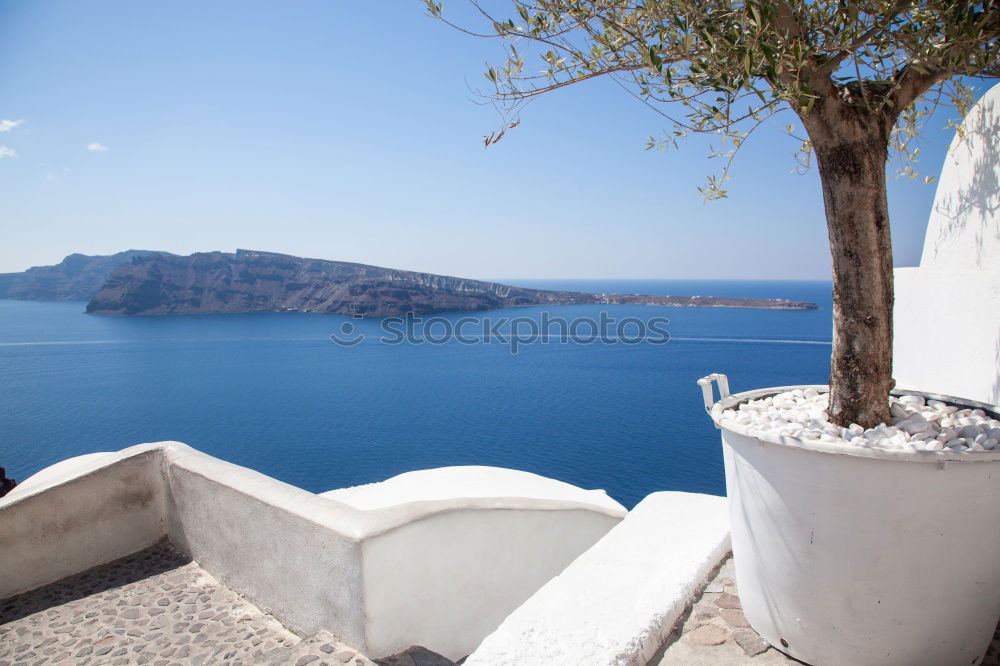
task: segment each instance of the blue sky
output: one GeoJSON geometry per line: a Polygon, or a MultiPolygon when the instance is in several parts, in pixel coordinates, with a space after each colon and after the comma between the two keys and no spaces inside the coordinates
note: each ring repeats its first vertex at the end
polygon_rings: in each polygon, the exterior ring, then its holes
{"type": "MultiPolygon", "coordinates": [[[[131,248],[189,252],[248,248],[479,278],[733,278],[828,279],[827,237],[817,176],[792,174],[794,144],[780,128],[793,120],[787,113],[748,142],[732,174],[727,200],[705,204],[695,190],[713,170],[703,141],[693,140],[668,153],[643,150],[647,138],[665,128],[663,119],[608,81],[587,82],[539,99],[522,115],[522,125],[486,151],[480,139],[499,123],[494,109],[474,102],[468,86],[478,86],[487,63],[500,61],[500,43],[471,38],[430,19],[419,0],[255,2],[0,1],[0,120],[21,121],[15,126],[0,124],[0,144],[16,154],[0,158],[0,272],[54,263],[69,253],[105,254],[131,248]]],[[[935,187],[890,179],[890,206],[897,266],[917,264],[935,187]]],[[[948,114],[939,113],[928,125],[921,164],[926,173],[938,174],[951,133],[943,129],[948,114]]],[[[462,16],[464,0],[448,0],[444,7],[462,16]]]]}

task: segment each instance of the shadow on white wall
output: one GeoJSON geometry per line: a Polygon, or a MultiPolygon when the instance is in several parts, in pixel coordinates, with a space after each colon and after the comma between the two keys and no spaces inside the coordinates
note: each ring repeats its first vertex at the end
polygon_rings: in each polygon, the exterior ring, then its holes
{"type": "Polygon", "coordinates": [[[1000,225],[997,220],[1000,209],[1000,95],[995,86],[972,108],[952,143],[943,168],[926,235],[920,267],[963,267],[986,269],[995,268],[1000,246],[1000,225]]]}
{"type": "Polygon", "coordinates": [[[952,143],[944,163],[926,233],[920,267],[895,269],[896,297],[894,316],[894,375],[899,387],[955,396],[992,404],[1000,403],[1000,84],[991,89],[972,107],[952,143]]]}

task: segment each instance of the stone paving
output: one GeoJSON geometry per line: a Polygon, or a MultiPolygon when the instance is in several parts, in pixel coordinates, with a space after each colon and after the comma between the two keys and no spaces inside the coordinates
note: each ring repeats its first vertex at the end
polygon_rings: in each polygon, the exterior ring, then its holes
{"type": "MultiPolygon", "coordinates": [[[[305,666],[378,666],[325,631],[305,640],[284,628],[280,623],[220,583],[166,542],[125,558],[0,602],[0,666],[81,666],[141,664],[160,666],[263,664],[305,666]]],[[[722,565],[682,619],[678,628],[650,666],[774,666],[800,663],[765,643],[748,624],[741,609],[731,557],[722,565]]],[[[386,666],[452,663],[419,647],[377,662],[386,666]]],[[[1000,627],[983,662],[981,666],[1000,666],[1000,627]]]]}
{"type": "Polygon", "coordinates": [[[305,640],[285,629],[281,624],[220,583],[166,542],[125,558],[15,597],[0,601],[0,666],[97,665],[149,664],[153,666],[264,664],[291,664],[295,666],[375,666],[373,662],[324,632],[305,640]]]}
{"type": "MultiPolygon", "coordinates": [[[[742,611],[735,579],[735,572],[731,556],[723,564],[692,605],[686,616],[679,621],[679,627],[669,639],[659,655],[651,661],[649,666],[770,666],[803,663],[782,653],[762,639],[750,626],[742,611]]],[[[980,666],[1000,666],[1000,625],[997,632],[980,666]]]]}
{"type": "Polygon", "coordinates": [[[679,630],[675,630],[659,657],[651,662],[651,666],[695,666],[724,665],[728,666],[798,664],[802,663],[785,655],[768,644],[751,628],[742,611],[735,580],[735,572],[731,556],[723,564],[691,606],[686,616],[679,621],[679,630]]]}

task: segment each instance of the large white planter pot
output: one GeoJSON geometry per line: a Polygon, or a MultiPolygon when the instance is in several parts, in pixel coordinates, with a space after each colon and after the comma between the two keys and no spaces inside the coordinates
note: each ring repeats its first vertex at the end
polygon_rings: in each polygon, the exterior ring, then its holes
{"type": "MultiPolygon", "coordinates": [[[[790,655],[815,666],[914,665],[941,666],[978,664],[988,647],[1000,617],[1000,451],[967,453],[905,452],[840,446],[752,432],[720,415],[741,402],[807,386],[772,388],[729,395],[724,376],[714,375],[699,382],[707,390],[706,405],[721,430],[737,583],[744,612],[751,625],[765,640],[790,655]],[[721,399],[712,406],[711,380],[719,378],[721,399]]],[[[981,408],[996,415],[999,408],[950,397],[905,391],[895,391],[940,399],[951,404],[981,408]]]]}

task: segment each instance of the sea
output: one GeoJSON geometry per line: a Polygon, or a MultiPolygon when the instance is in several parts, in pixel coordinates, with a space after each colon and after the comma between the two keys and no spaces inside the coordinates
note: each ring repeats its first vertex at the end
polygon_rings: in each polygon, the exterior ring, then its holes
{"type": "Polygon", "coordinates": [[[820,309],[810,311],[609,305],[530,307],[397,320],[300,313],[272,313],[127,317],[84,315],[85,303],[0,300],[0,465],[18,481],[62,459],[86,453],[117,450],[142,442],[174,440],[313,492],[379,481],[407,471],[453,465],[487,465],[521,469],[590,489],[600,488],[629,508],[654,490],[678,490],[723,495],[725,491],[720,439],[704,408],[697,379],[712,372],[727,373],[733,391],[827,381],[831,339],[831,283],[797,281],[614,280],[508,280],[517,286],[602,293],[628,293],[786,299],[816,302],[820,309]]]}

